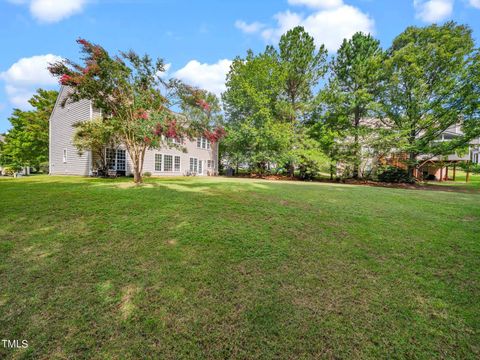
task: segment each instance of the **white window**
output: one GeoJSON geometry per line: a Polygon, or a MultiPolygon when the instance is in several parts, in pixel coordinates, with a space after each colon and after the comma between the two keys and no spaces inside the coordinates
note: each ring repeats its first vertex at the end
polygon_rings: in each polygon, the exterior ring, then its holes
{"type": "Polygon", "coordinates": [[[174,171],[176,172],[180,172],[181,168],[180,170],[180,156],[175,156],[174,161],[174,171]]]}
{"type": "Polygon", "coordinates": [[[175,144],[181,144],[183,143],[183,139],[179,138],[178,139],[176,138],[171,138],[171,142],[175,144]]]}
{"type": "Polygon", "coordinates": [[[207,168],[209,168],[209,170],[212,166],[210,165],[212,165],[212,161],[211,160],[207,160],[207,168]]]}
{"type": "Polygon", "coordinates": [[[210,149],[211,144],[210,143],[205,137],[201,137],[197,138],[197,148],[206,149],[210,149]]]}
{"type": "Polygon", "coordinates": [[[107,148],[106,151],[106,158],[108,166],[108,169],[112,170],[121,171],[125,171],[126,169],[126,151],[121,149],[115,149],[107,148]]]}
{"type": "Polygon", "coordinates": [[[190,172],[195,173],[199,172],[198,171],[198,159],[196,158],[190,158],[190,172]]]}
{"type": "Polygon", "coordinates": [[[171,155],[164,155],[163,163],[164,169],[163,167],[163,171],[168,172],[174,171],[173,170],[173,156],[171,155]]]}
{"type": "Polygon", "coordinates": [[[162,171],[162,154],[155,154],[155,171],[162,171]]]}
{"type": "Polygon", "coordinates": [[[117,149],[116,154],[116,170],[119,171],[125,171],[126,169],[126,152],[125,150],[117,149]]]}
{"type": "Polygon", "coordinates": [[[205,161],[199,160],[198,163],[198,172],[199,174],[203,174],[203,162],[205,161]]]}
{"type": "Polygon", "coordinates": [[[65,149],[67,148],[63,149],[63,163],[67,163],[67,149],[65,149]]]}

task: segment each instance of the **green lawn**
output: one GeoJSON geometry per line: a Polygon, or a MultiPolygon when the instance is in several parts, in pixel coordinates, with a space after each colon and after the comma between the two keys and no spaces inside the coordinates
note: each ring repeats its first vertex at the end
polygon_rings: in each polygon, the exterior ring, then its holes
{"type": "Polygon", "coordinates": [[[141,358],[239,358],[400,358],[419,359],[446,358],[478,359],[480,355],[480,193],[408,190],[334,184],[266,181],[243,179],[203,178],[148,179],[143,187],[131,187],[129,178],[117,180],[35,176],[25,179],[0,179],[0,339],[28,339],[29,348],[21,350],[0,349],[0,358],[78,359],[141,358]]]}
{"type": "MultiPolygon", "coordinates": [[[[440,185],[449,187],[450,186],[456,187],[456,188],[468,191],[480,191],[480,175],[474,175],[470,174],[469,182],[466,182],[466,173],[462,171],[457,171],[456,177],[456,181],[445,181],[441,182],[435,181],[429,182],[430,185],[440,185]]],[[[450,177],[452,174],[450,171],[450,177]]]]}

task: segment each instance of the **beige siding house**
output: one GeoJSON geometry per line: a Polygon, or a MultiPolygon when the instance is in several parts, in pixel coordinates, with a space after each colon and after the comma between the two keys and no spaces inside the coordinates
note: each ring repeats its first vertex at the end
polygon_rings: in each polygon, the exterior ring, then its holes
{"type": "MultiPolygon", "coordinates": [[[[99,112],[94,109],[90,101],[84,100],[77,102],[66,103],[64,107],[61,106],[69,91],[68,87],[62,87],[50,118],[49,131],[49,169],[51,175],[78,175],[89,176],[95,174],[96,170],[95,162],[90,151],[79,154],[72,142],[74,131],[74,124],[81,121],[89,121],[99,116],[99,112]]],[[[181,145],[186,149],[186,153],[174,147],[165,146],[159,149],[150,149],[146,151],[143,172],[149,172],[154,176],[169,176],[192,175],[205,176],[218,174],[218,144],[212,144],[204,138],[198,138],[192,140],[185,139],[181,145]]],[[[122,175],[131,175],[133,167],[131,160],[124,146],[120,145],[114,149],[104,149],[111,169],[122,175]]]]}

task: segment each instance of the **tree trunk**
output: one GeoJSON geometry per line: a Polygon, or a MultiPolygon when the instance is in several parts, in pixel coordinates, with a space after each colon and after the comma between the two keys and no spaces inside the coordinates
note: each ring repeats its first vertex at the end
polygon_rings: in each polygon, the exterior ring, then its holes
{"type": "Polygon", "coordinates": [[[290,162],[289,164],[289,168],[288,172],[291,179],[292,178],[295,176],[295,164],[292,162],[290,162]]]}
{"type": "Polygon", "coordinates": [[[407,166],[407,170],[409,177],[415,178],[415,172],[414,174],[415,168],[414,162],[415,164],[417,154],[415,153],[409,153],[409,160],[407,166]]]}
{"type": "Polygon", "coordinates": [[[360,152],[359,135],[358,130],[359,132],[360,116],[360,112],[358,108],[355,109],[354,120],[354,156],[353,173],[353,177],[354,179],[358,179],[359,175],[359,168],[361,160],[360,157],[360,152]]]}
{"type": "Polygon", "coordinates": [[[134,152],[131,157],[133,163],[134,177],[134,181],[137,185],[138,184],[142,183],[142,173],[141,154],[137,151],[139,150],[135,149],[134,152]]]}

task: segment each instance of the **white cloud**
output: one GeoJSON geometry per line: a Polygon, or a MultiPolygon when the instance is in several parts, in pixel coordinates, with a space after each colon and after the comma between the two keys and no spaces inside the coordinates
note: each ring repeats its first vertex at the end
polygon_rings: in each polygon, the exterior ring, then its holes
{"type": "Polygon", "coordinates": [[[327,8],[334,8],[339,7],[343,5],[343,0],[288,0],[289,5],[303,5],[312,8],[324,9],[327,8]]]}
{"type": "Polygon", "coordinates": [[[374,20],[368,15],[364,13],[358,8],[348,5],[343,5],[335,7],[316,11],[307,16],[287,10],[287,11],[279,13],[274,16],[277,22],[277,26],[263,30],[261,34],[264,39],[269,42],[277,42],[283,33],[296,26],[303,26],[307,32],[311,34],[315,39],[317,46],[324,44],[329,51],[336,51],[344,38],[349,38],[355,33],[359,31],[366,33],[374,33],[375,25],[374,20]]]}
{"type": "Polygon", "coordinates": [[[174,73],[173,77],[180,79],[191,85],[207,90],[219,96],[223,92],[225,91],[225,85],[226,75],[230,68],[231,60],[223,59],[213,64],[201,63],[196,60],[191,60],[182,68],[174,73]]]}
{"type": "Polygon", "coordinates": [[[245,33],[254,33],[260,31],[263,27],[264,29],[265,25],[259,22],[254,22],[249,24],[244,21],[238,19],[235,23],[235,27],[236,27],[241,30],[245,33]]]}
{"type": "Polygon", "coordinates": [[[54,23],[69,17],[82,11],[89,0],[9,0],[12,4],[21,5],[28,4],[31,15],[40,22],[49,23],[54,23]]]}
{"type": "Polygon", "coordinates": [[[480,9],[480,0],[469,0],[470,5],[475,8],[480,9]]]}
{"type": "Polygon", "coordinates": [[[446,19],[452,14],[453,10],[454,0],[414,0],[414,6],[416,13],[416,18],[428,23],[438,22],[446,19]]]}
{"type": "Polygon", "coordinates": [[[0,73],[0,79],[5,82],[5,90],[10,101],[13,105],[22,109],[29,109],[28,101],[35,92],[38,87],[51,87],[57,84],[57,80],[50,74],[47,68],[48,64],[61,60],[61,57],[51,54],[46,55],[40,55],[27,58],[22,58],[15,63],[7,70],[0,73]]]}

